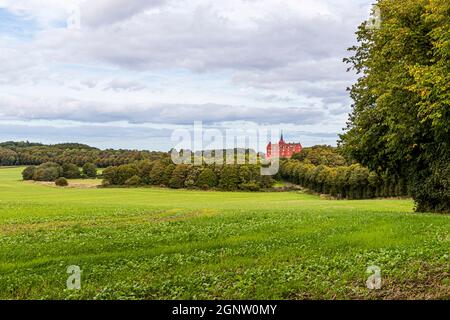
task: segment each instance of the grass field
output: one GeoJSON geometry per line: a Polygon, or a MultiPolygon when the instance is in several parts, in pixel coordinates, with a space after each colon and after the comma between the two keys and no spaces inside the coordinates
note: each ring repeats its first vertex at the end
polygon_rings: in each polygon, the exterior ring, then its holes
{"type": "Polygon", "coordinates": [[[295,192],[279,193],[236,193],[151,189],[125,189],[59,188],[20,181],[20,168],[0,168],[0,299],[257,299],[329,299],[360,298],[364,299],[397,298],[415,299],[426,298],[450,299],[450,216],[413,213],[413,203],[409,200],[334,201],[295,192]],[[382,289],[370,291],[366,288],[367,266],[380,266],[382,274],[382,289]],[[67,268],[70,264],[82,268],[81,290],[66,290],[67,268]]]}

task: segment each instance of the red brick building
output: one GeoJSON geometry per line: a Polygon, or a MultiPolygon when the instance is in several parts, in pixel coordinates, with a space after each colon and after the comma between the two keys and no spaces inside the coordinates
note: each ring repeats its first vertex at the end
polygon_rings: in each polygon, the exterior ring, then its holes
{"type": "Polygon", "coordinates": [[[299,153],[301,152],[303,148],[301,144],[299,143],[287,143],[284,141],[283,134],[281,134],[281,136],[280,140],[278,144],[272,144],[271,142],[267,145],[267,149],[266,158],[268,159],[272,157],[274,154],[272,153],[277,151],[275,149],[278,145],[279,151],[279,157],[282,158],[291,158],[295,153],[299,153]]]}

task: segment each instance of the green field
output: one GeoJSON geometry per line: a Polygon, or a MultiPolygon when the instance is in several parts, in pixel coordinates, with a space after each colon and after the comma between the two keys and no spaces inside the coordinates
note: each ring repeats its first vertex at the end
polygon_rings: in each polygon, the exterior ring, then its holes
{"type": "Polygon", "coordinates": [[[409,200],[386,200],[334,201],[296,192],[276,193],[230,193],[156,189],[125,189],[59,188],[20,181],[21,168],[0,168],[0,299],[332,299],[355,298],[369,299],[392,298],[427,298],[450,299],[450,216],[413,213],[413,203],[409,200]],[[366,287],[366,268],[373,264],[382,269],[382,289],[370,291],[366,287]],[[78,265],[82,270],[82,289],[66,290],[67,269],[71,265],[78,265]]]}

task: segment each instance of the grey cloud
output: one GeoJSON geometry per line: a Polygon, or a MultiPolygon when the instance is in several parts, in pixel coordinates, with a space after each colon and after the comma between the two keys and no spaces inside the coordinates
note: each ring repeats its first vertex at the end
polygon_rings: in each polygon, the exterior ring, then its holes
{"type": "Polygon", "coordinates": [[[267,95],[259,97],[255,100],[260,101],[272,103],[279,102],[290,102],[294,101],[294,99],[290,97],[282,96],[274,94],[270,94],[272,95],[267,95]]]}
{"type": "Polygon", "coordinates": [[[206,123],[213,123],[231,121],[249,121],[272,124],[279,123],[310,124],[316,124],[323,120],[326,114],[321,110],[314,108],[297,107],[279,108],[240,106],[227,105],[210,103],[204,104],[153,104],[149,105],[141,104],[128,105],[108,104],[99,102],[83,101],[72,99],[53,100],[41,99],[30,100],[16,97],[0,97],[0,118],[59,120],[69,120],[87,122],[101,122],[126,121],[135,123],[191,124],[195,121],[202,121],[206,123]]]}
{"type": "Polygon", "coordinates": [[[96,81],[92,79],[86,79],[88,80],[84,80],[80,82],[80,84],[88,88],[92,88],[91,89],[96,87],[97,85],[97,81],[96,81]]]}
{"type": "Polygon", "coordinates": [[[125,91],[139,91],[147,88],[146,87],[146,86],[138,82],[134,81],[128,81],[117,79],[115,79],[106,84],[106,86],[102,89],[104,90],[125,91]]]}
{"type": "Polygon", "coordinates": [[[125,20],[132,18],[135,15],[142,12],[147,9],[161,6],[168,1],[164,0],[96,0],[94,1],[86,1],[81,4],[80,9],[82,23],[92,27],[96,27],[113,24],[125,20]]]}

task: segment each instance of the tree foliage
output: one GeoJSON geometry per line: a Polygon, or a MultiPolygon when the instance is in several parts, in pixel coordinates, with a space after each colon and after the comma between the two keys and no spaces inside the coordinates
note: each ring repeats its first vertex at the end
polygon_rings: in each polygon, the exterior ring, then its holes
{"type": "Polygon", "coordinates": [[[153,161],[158,159],[169,158],[169,153],[160,152],[129,150],[114,150],[112,149],[102,150],[82,144],[70,143],[51,145],[47,145],[25,142],[5,142],[0,144],[0,166],[33,165],[39,165],[48,162],[54,162],[62,165],[68,163],[72,163],[80,167],[87,163],[92,163],[98,167],[105,168],[109,166],[116,166],[131,163],[142,160],[148,160],[153,161]]]}
{"type": "Polygon", "coordinates": [[[282,178],[291,182],[302,186],[318,193],[331,195],[337,198],[346,199],[368,199],[378,197],[398,197],[407,196],[408,192],[404,180],[396,180],[386,174],[380,175],[358,164],[353,164],[349,166],[330,167],[323,165],[315,166],[307,161],[302,162],[293,159],[282,161],[280,168],[280,174],[282,178]]]}
{"type": "Polygon", "coordinates": [[[347,164],[347,162],[343,155],[338,152],[337,148],[325,145],[321,145],[302,149],[302,152],[294,154],[291,159],[302,161],[308,161],[315,165],[324,165],[332,167],[342,166],[347,164]]]}
{"type": "Polygon", "coordinates": [[[69,184],[66,178],[62,177],[60,177],[55,180],[55,185],[57,186],[64,187],[69,185],[69,184]]]}
{"type": "Polygon", "coordinates": [[[85,176],[89,178],[96,178],[97,176],[97,168],[95,164],[91,163],[85,163],[82,168],[82,171],[85,176]]]}
{"type": "Polygon", "coordinates": [[[166,160],[158,160],[153,162],[143,161],[130,164],[106,168],[103,172],[103,186],[138,185],[144,185],[166,186],[174,189],[187,188],[214,189],[233,191],[241,190],[254,191],[271,188],[274,183],[272,177],[261,175],[260,165],[212,165],[198,166],[183,164],[176,165],[166,160]]]}
{"type": "Polygon", "coordinates": [[[354,102],[353,109],[346,132],[341,137],[342,148],[345,153],[368,168],[379,173],[387,173],[392,179],[407,181],[418,211],[431,211],[450,212],[450,110],[450,2],[433,0],[379,0],[377,4],[381,11],[382,23],[379,29],[368,29],[365,22],[360,26],[357,34],[359,45],[351,48],[354,54],[346,60],[360,76],[356,84],[352,86],[350,93],[354,102]]]}

